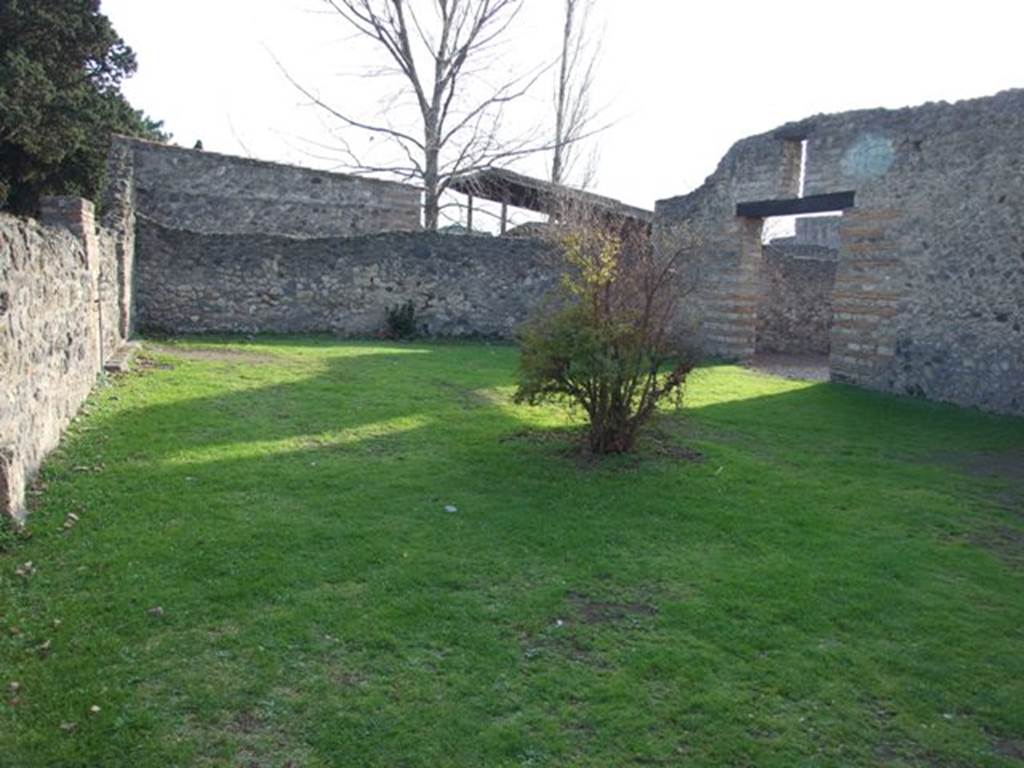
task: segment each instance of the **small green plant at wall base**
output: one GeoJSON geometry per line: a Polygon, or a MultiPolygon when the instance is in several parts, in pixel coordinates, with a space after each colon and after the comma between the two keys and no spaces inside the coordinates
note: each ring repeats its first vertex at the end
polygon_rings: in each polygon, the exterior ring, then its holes
{"type": "Polygon", "coordinates": [[[27,533],[20,525],[10,518],[0,512],[0,555],[14,548],[17,543],[26,541],[28,537],[27,533]]]}
{"type": "Polygon", "coordinates": [[[686,344],[671,328],[680,294],[674,258],[661,259],[655,255],[645,234],[616,234],[603,228],[583,226],[572,231],[563,241],[566,264],[559,300],[544,309],[528,323],[522,336],[517,402],[563,401],[582,408],[589,419],[588,448],[595,454],[623,453],[633,449],[639,429],[654,413],[659,403],[672,397],[680,405],[684,383],[693,366],[686,344]]]}
{"type": "Polygon", "coordinates": [[[417,334],[415,306],[410,299],[401,304],[389,307],[386,310],[384,334],[385,338],[394,340],[414,338],[417,334]]]}

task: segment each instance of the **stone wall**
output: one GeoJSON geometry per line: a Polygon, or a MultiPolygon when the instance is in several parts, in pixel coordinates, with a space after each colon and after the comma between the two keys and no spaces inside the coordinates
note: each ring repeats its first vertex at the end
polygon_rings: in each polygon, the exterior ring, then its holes
{"type": "Polygon", "coordinates": [[[806,216],[795,218],[794,223],[794,235],[790,237],[775,238],[769,241],[773,244],[796,244],[820,246],[838,251],[840,244],[840,234],[841,216],[822,216],[814,217],[806,216]]]}
{"type": "Polygon", "coordinates": [[[412,300],[423,331],[430,335],[456,337],[474,336],[509,338],[530,309],[557,282],[549,245],[534,239],[416,233],[391,233],[349,238],[298,238],[269,235],[211,235],[168,228],[140,218],[137,230],[136,277],[136,313],[140,329],[173,333],[220,332],[264,332],[295,333],[325,331],[347,336],[375,335],[383,329],[386,308],[412,300]]]}
{"type": "Polygon", "coordinates": [[[57,446],[62,432],[92,388],[107,356],[122,343],[118,310],[121,300],[117,290],[119,240],[115,234],[97,229],[91,203],[77,198],[44,199],[42,220],[49,226],[0,214],[0,381],[4,382],[0,395],[0,513],[19,518],[24,514],[24,488],[36,472],[48,452],[57,446]]]}
{"type": "Polygon", "coordinates": [[[808,140],[805,195],[854,191],[855,203],[842,213],[830,357],[832,378],[890,392],[910,394],[1011,413],[1024,413],[1024,185],[1024,89],[985,98],[896,110],[868,110],[812,117],[736,143],[699,190],[657,204],[655,231],[659,249],[691,249],[692,270],[701,283],[692,303],[699,319],[699,336],[707,353],[735,359],[749,359],[756,346],[760,292],[762,219],[737,217],[737,203],[798,197],[800,163],[793,160],[802,140],[808,140]]]}
{"type": "Polygon", "coordinates": [[[112,275],[110,279],[116,286],[118,326],[118,334],[122,340],[130,338],[134,330],[133,307],[135,232],[136,222],[133,153],[132,143],[115,141],[112,145],[107,164],[107,185],[102,203],[103,213],[101,235],[103,250],[111,250],[116,263],[116,276],[112,275]]]}
{"type": "Polygon", "coordinates": [[[795,239],[797,243],[815,245],[838,250],[840,243],[840,234],[841,216],[823,216],[821,217],[798,217],[795,222],[795,239]]]}
{"type": "Polygon", "coordinates": [[[834,289],[836,270],[836,251],[823,246],[774,242],[764,246],[760,295],[757,311],[757,326],[756,349],[757,353],[778,353],[800,355],[828,355],[830,348],[830,336],[832,321],[832,294],[834,289]]]}
{"type": "Polygon", "coordinates": [[[111,151],[114,184],[123,184],[126,177],[134,187],[136,212],[169,227],[209,233],[261,233],[316,237],[352,236],[387,231],[415,230],[420,228],[420,191],[408,185],[348,175],[332,173],[132,139],[116,137],[111,151]]]}

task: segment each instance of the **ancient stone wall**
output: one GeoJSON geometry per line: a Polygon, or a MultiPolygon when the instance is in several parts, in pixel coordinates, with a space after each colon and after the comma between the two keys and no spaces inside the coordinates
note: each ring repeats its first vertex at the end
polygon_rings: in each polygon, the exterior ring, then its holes
{"type": "Polygon", "coordinates": [[[24,489],[92,388],[107,356],[120,345],[117,281],[117,236],[96,228],[92,204],[77,198],[44,199],[42,220],[48,225],[0,214],[0,382],[0,513],[20,518],[24,511],[24,489]]]}
{"type": "Polygon", "coordinates": [[[798,217],[795,222],[795,242],[802,244],[815,245],[838,250],[840,243],[840,234],[841,216],[823,216],[821,217],[798,217]]]}
{"type": "Polygon", "coordinates": [[[139,329],[175,333],[214,332],[268,332],[291,333],[325,331],[347,336],[373,336],[383,330],[386,308],[412,300],[422,331],[435,336],[509,338],[530,309],[557,282],[549,245],[534,239],[413,233],[391,233],[349,238],[298,238],[269,235],[213,235],[171,229],[141,218],[137,230],[136,279],[136,310],[139,329]]]}
{"type": "Polygon", "coordinates": [[[832,249],[838,251],[840,244],[840,234],[841,216],[797,217],[794,221],[794,235],[789,237],[777,237],[770,240],[774,245],[785,244],[814,245],[832,249]]]}
{"type": "MultiPolygon", "coordinates": [[[[107,162],[107,185],[102,203],[102,224],[101,235],[103,249],[112,249],[116,265],[116,276],[112,274],[110,279],[116,286],[118,323],[117,330],[121,339],[129,339],[134,331],[133,308],[135,233],[136,220],[133,154],[132,143],[114,140],[107,162]]],[[[113,312],[108,312],[107,317],[114,317],[113,312]]]]}
{"type": "Polygon", "coordinates": [[[804,195],[854,192],[854,204],[842,213],[830,357],[833,378],[891,392],[911,394],[1010,413],[1024,413],[1024,187],[1024,90],[1013,90],[988,98],[894,110],[870,110],[812,117],[736,143],[702,187],[688,195],[657,203],[655,231],[659,249],[693,249],[691,266],[701,285],[691,304],[698,312],[700,337],[707,352],[734,359],[750,358],[756,345],[760,292],[762,219],[737,217],[737,203],[796,198],[799,179],[793,160],[802,140],[808,140],[804,195]]]}
{"type": "Polygon", "coordinates": [[[420,228],[420,193],[416,188],[391,182],[315,170],[132,139],[116,137],[111,153],[114,184],[124,184],[126,177],[134,188],[136,212],[165,226],[199,232],[243,234],[260,233],[314,237],[352,236],[387,231],[415,230],[420,228]]]}
{"type": "Polygon", "coordinates": [[[830,336],[832,321],[832,294],[834,289],[836,269],[836,251],[823,246],[774,242],[764,246],[760,295],[757,311],[756,352],[801,355],[828,355],[830,348],[830,336]]]}

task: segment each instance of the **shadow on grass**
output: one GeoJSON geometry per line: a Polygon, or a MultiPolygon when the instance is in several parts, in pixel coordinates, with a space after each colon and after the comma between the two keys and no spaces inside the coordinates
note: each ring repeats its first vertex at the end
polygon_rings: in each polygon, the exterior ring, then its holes
{"type": "MultiPolygon", "coordinates": [[[[196,345],[161,347],[177,370],[155,372],[187,397],[119,411],[102,424],[112,437],[105,450],[108,463],[147,464],[146,473],[159,469],[188,474],[204,464],[225,478],[243,478],[242,462],[250,462],[252,480],[295,474],[297,466],[309,466],[319,454],[352,461],[405,461],[417,451],[419,464],[480,473],[494,471],[496,462],[528,454],[575,459],[576,468],[635,468],[637,457],[598,461],[581,455],[582,429],[578,424],[555,426],[532,423],[529,409],[514,409],[508,401],[511,358],[478,364],[479,346],[344,344],[328,339],[260,339],[254,344],[206,347],[207,338],[196,345]],[[345,349],[344,355],[301,357],[301,353],[326,347],[345,349]],[[234,377],[241,388],[223,393],[224,375],[234,377]],[[259,355],[259,362],[248,365],[243,354],[259,355]],[[213,389],[214,395],[191,394],[213,389]]],[[[739,445],[750,453],[809,463],[876,456],[880,461],[929,460],[936,452],[956,447],[971,455],[1019,450],[1024,446],[1024,420],[1001,418],[959,408],[877,394],[842,385],[818,383],[780,392],[721,393],[716,401],[660,414],[642,436],[639,456],[691,461],[701,458],[691,443],[739,445]]]]}
{"type": "MultiPolygon", "coordinates": [[[[33,641],[9,641],[29,694],[17,722],[51,764],[100,764],[113,753],[136,756],[138,765],[196,764],[273,721],[276,739],[355,764],[441,764],[450,746],[434,734],[454,734],[468,765],[500,763],[496,732],[522,733],[524,720],[507,721],[506,707],[568,733],[577,717],[600,724],[607,710],[630,716],[593,729],[619,741],[637,732],[671,743],[682,705],[706,707],[704,727],[726,745],[718,764],[731,764],[750,712],[795,708],[810,717],[822,701],[844,707],[836,722],[857,724],[855,739],[869,746],[874,735],[854,695],[895,697],[904,711],[920,706],[922,687],[957,697],[967,690],[998,691],[964,702],[1009,733],[999,702],[1010,700],[1016,647],[1018,621],[1004,572],[936,542],[929,525],[946,525],[958,507],[912,487],[940,481],[940,473],[904,460],[954,442],[975,450],[1002,451],[1024,444],[1020,423],[825,384],[776,391],[743,373],[692,408],[659,416],[645,435],[640,464],[618,456],[595,470],[565,456],[580,430],[551,411],[512,408],[507,400],[514,358],[505,351],[490,359],[482,347],[392,348],[298,359],[324,341],[261,344],[240,346],[269,358],[251,366],[237,359],[178,359],[145,383],[107,391],[120,405],[98,412],[50,464],[46,506],[56,515],[79,509],[81,528],[36,537],[30,557],[40,563],[39,598],[17,599],[18,624],[33,641]],[[656,454],[650,440],[686,449],[697,440],[706,462],[678,461],[656,454]],[[44,665],[27,651],[53,631],[52,618],[65,622],[44,665]],[[48,739],[68,719],[81,720],[82,741],[48,739]],[[946,665],[948,648],[982,648],[977,657],[946,665]],[[33,691],[60,690],[48,712],[33,691]],[[83,714],[102,693],[102,712],[87,722],[83,714]],[[414,762],[407,756],[425,745],[436,750],[414,762]],[[551,712],[554,700],[573,701],[573,709],[551,712]],[[893,654],[893,638],[906,640],[907,653],[893,654]]],[[[811,755],[819,739],[795,730],[786,737],[811,755]]],[[[608,745],[609,764],[627,764],[635,756],[608,745]]],[[[829,725],[824,736],[845,744],[851,733],[829,725]]],[[[543,742],[559,756],[561,731],[543,742]]]]}

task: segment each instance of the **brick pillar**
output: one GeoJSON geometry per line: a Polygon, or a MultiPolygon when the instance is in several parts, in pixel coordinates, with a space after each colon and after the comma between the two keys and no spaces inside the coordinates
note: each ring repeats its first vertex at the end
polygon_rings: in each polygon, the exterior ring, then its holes
{"type": "Polygon", "coordinates": [[[899,313],[902,268],[895,244],[888,236],[903,217],[902,212],[889,209],[853,209],[845,210],[840,227],[841,244],[833,301],[834,318],[831,339],[831,366],[833,379],[875,388],[883,387],[883,380],[895,354],[895,321],[899,313]]]}
{"type": "Polygon", "coordinates": [[[705,301],[704,336],[706,351],[715,356],[733,360],[749,360],[755,352],[757,317],[757,307],[759,302],[762,253],[762,219],[736,218],[729,234],[731,253],[723,253],[724,259],[712,254],[716,263],[714,273],[706,276],[705,285],[708,292],[705,301]]]}
{"type": "Polygon", "coordinates": [[[90,238],[94,241],[96,236],[95,208],[92,202],[85,199],[76,197],[61,196],[42,198],[40,222],[46,226],[67,228],[79,239],[85,241],[90,238]]]}

